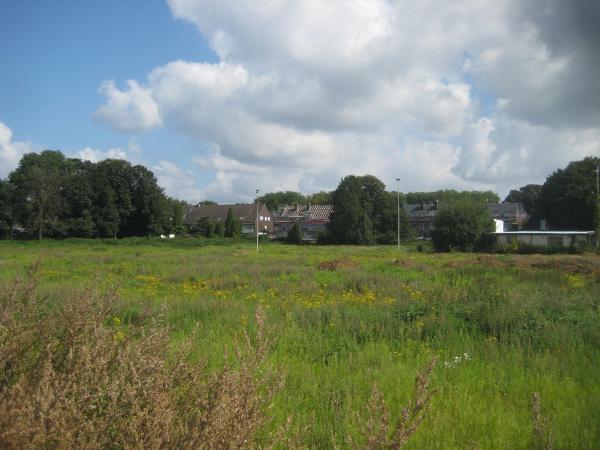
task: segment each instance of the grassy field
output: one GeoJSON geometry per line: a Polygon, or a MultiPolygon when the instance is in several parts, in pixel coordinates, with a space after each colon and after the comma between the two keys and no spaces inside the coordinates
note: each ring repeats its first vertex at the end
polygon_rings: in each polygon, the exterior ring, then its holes
{"type": "Polygon", "coordinates": [[[312,448],[348,448],[350,440],[363,446],[364,418],[373,384],[381,390],[394,421],[413,393],[415,374],[437,356],[439,361],[432,375],[431,386],[437,389],[426,417],[408,443],[407,448],[532,448],[539,444],[535,437],[531,398],[538,392],[543,414],[555,448],[597,448],[600,444],[600,256],[529,256],[420,253],[409,247],[399,251],[394,247],[338,247],[263,245],[258,254],[251,243],[215,246],[192,245],[184,241],[78,241],[0,242],[0,284],[4,290],[24,267],[43,255],[40,290],[51,303],[90,283],[97,276],[99,285],[118,285],[119,302],[118,318],[126,326],[147,308],[162,312],[172,327],[171,339],[174,346],[196,326],[201,331],[194,336],[194,346],[215,368],[222,364],[224,352],[245,329],[255,329],[254,312],[260,304],[271,329],[269,359],[285,376],[285,386],[279,391],[268,414],[271,421],[258,432],[258,442],[293,416],[290,432],[297,432],[303,445],[312,448]]]}

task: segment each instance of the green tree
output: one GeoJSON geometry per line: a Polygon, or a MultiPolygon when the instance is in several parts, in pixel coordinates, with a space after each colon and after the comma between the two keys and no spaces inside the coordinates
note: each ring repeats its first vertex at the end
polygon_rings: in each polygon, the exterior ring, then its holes
{"type": "Polygon", "coordinates": [[[594,157],[587,157],[582,160],[569,163],[565,169],[560,169],[551,174],[546,180],[542,188],[536,210],[537,215],[545,220],[551,229],[594,230],[598,225],[598,219],[596,191],[596,179],[594,171],[600,162],[600,158],[594,157]]]}
{"type": "Polygon", "coordinates": [[[224,227],[222,222],[219,222],[215,224],[215,235],[219,237],[224,237],[225,233],[224,227]]]}
{"type": "Polygon", "coordinates": [[[271,193],[267,193],[257,199],[260,203],[265,204],[270,211],[278,211],[286,205],[297,204],[302,204],[306,203],[306,198],[302,194],[298,192],[288,191],[285,192],[281,191],[271,193]]]}
{"type": "Polygon", "coordinates": [[[241,223],[235,219],[231,208],[229,208],[225,223],[224,230],[224,237],[238,237],[241,233],[241,223]]]}
{"type": "Polygon", "coordinates": [[[432,241],[435,252],[447,252],[453,250],[459,250],[464,252],[476,250],[485,240],[486,234],[494,231],[494,224],[485,201],[463,198],[442,203],[434,221],[434,229],[432,233],[432,241]]]}
{"type": "Polygon", "coordinates": [[[94,193],[92,185],[91,171],[93,164],[89,162],[76,159],[69,160],[71,168],[68,174],[63,177],[61,193],[64,201],[63,218],[65,225],[65,231],[67,235],[79,237],[90,237],[96,235],[96,227],[93,212],[94,193]]]}
{"type": "Polygon", "coordinates": [[[61,194],[63,177],[66,171],[67,163],[61,152],[46,150],[39,154],[35,153],[30,153],[23,156],[16,170],[10,174],[9,181],[15,187],[14,210],[18,212],[18,220],[33,234],[40,240],[45,234],[60,235],[64,227],[61,220],[63,215],[63,198],[61,194]]]}
{"type": "Polygon", "coordinates": [[[530,215],[534,214],[536,205],[538,201],[542,189],[542,185],[534,184],[529,184],[521,187],[517,190],[511,190],[508,195],[504,200],[504,202],[509,202],[522,203],[526,212],[530,215]]]}
{"type": "Polygon", "coordinates": [[[332,192],[322,191],[306,196],[305,201],[306,203],[316,205],[327,205],[332,204],[332,192]]]}
{"type": "Polygon", "coordinates": [[[13,215],[13,207],[14,197],[13,186],[7,181],[0,179],[0,230],[3,238],[12,237],[12,227],[15,223],[13,215]]]}
{"type": "Polygon", "coordinates": [[[302,234],[299,225],[295,222],[292,227],[289,231],[287,237],[287,242],[294,244],[300,244],[302,240],[302,234]]]}
{"type": "Polygon", "coordinates": [[[206,234],[205,236],[210,239],[210,238],[214,238],[214,237],[216,233],[216,227],[214,222],[208,222],[207,227],[206,234]]]}
{"type": "Polygon", "coordinates": [[[485,202],[486,203],[498,203],[500,200],[499,196],[495,193],[491,191],[467,191],[445,190],[439,190],[434,192],[410,192],[404,195],[406,203],[410,204],[426,202],[425,203],[438,201],[440,203],[463,199],[485,202]]]}
{"type": "Polygon", "coordinates": [[[362,177],[351,175],[342,179],[338,187],[333,194],[333,202],[334,210],[327,226],[330,242],[338,244],[358,244],[365,245],[372,244],[374,240],[373,224],[367,212],[372,210],[371,202],[363,190],[362,177]]]}

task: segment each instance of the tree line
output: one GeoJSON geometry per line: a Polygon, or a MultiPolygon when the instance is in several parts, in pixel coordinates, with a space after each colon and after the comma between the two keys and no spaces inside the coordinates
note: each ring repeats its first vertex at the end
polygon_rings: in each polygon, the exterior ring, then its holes
{"type": "Polygon", "coordinates": [[[23,156],[17,168],[4,180],[0,180],[0,232],[6,237],[12,233],[13,225],[23,226],[25,235],[41,239],[45,237],[111,237],[148,236],[178,232],[182,229],[183,202],[167,197],[157,183],[156,178],[151,171],[140,165],[135,165],[123,160],[109,159],[95,163],[75,158],[67,158],[59,151],[46,150],[40,153],[30,153],[23,156]]]}

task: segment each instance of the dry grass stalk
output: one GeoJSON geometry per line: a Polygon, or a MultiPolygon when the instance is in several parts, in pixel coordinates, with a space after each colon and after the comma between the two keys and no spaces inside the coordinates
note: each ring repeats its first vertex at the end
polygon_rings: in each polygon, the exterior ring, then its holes
{"type": "Polygon", "coordinates": [[[247,448],[253,445],[256,430],[267,420],[266,412],[274,394],[282,386],[282,377],[266,363],[268,345],[264,314],[259,308],[256,313],[257,332],[253,340],[246,333],[245,346],[236,348],[237,360],[217,373],[208,373],[204,362],[192,360],[193,335],[174,352],[169,349],[169,329],[159,317],[145,325],[124,325],[114,316],[118,300],[113,289],[103,292],[90,288],[61,303],[56,311],[49,311],[47,299],[41,299],[36,292],[39,263],[31,268],[25,279],[18,279],[11,288],[0,296],[0,447],[8,449],[35,448],[247,448]]]}
{"type": "Polygon", "coordinates": [[[551,450],[553,447],[553,436],[550,427],[550,422],[548,418],[542,415],[541,408],[541,402],[539,393],[534,392],[532,396],[532,414],[534,433],[534,448],[542,450],[551,450]]]}
{"type": "Polygon", "coordinates": [[[435,394],[435,389],[430,389],[431,375],[438,359],[434,357],[428,366],[421,372],[417,373],[413,396],[406,407],[402,408],[402,414],[392,429],[390,422],[390,414],[380,390],[374,385],[368,405],[368,417],[365,427],[365,441],[364,448],[371,449],[399,449],[403,448],[427,414],[430,405],[431,397],[435,394]]]}

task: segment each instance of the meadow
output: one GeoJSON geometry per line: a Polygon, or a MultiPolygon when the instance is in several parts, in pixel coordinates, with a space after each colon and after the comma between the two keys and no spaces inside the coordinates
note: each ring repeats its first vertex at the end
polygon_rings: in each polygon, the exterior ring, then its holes
{"type": "Polygon", "coordinates": [[[437,357],[429,385],[435,390],[425,417],[405,447],[418,449],[463,448],[493,449],[516,448],[598,448],[600,440],[600,258],[599,254],[541,256],[445,254],[418,252],[414,246],[335,247],[262,244],[259,253],[249,241],[206,246],[203,241],[134,239],[130,240],[77,240],[30,242],[0,242],[0,289],[8,291],[16,275],[41,257],[39,294],[51,305],[92,283],[101,289],[115,287],[118,299],[113,326],[126,336],[130,324],[149,311],[168,323],[171,350],[189,335],[193,336],[193,351],[205,358],[210,370],[217,370],[244,331],[256,332],[256,309],[264,311],[269,343],[266,359],[285,379],[275,394],[252,445],[260,445],[289,421],[286,431],[306,448],[365,448],[365,427],[370,413],[368,406],[374,384],[382,394],[394,424],[413,395],[415,375],[437,357]],[[532,406],[534,393],[540,402],[532,406]]]}

